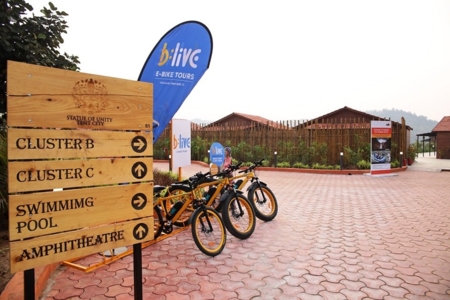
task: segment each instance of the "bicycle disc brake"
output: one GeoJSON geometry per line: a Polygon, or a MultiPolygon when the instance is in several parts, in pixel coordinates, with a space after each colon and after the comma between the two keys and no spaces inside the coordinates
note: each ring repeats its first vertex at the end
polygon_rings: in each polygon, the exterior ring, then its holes
{"type": "Polygon", "coordinates": [[[208,218],[208,216],[204,215],[206,216],[200,216],[199,219],[200,224],[201,228],[201,233],[208,237],[211,235],[213,230],[209,227],[210,222],[208,218]]]}

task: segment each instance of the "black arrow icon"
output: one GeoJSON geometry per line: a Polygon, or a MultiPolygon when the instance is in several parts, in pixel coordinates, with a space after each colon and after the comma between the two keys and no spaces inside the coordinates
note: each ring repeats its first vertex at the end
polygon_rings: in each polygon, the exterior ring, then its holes
{"type": "Polygon", "coordinates": [[[133,150],[138,153],[141,153],[145,151],[147,147],[147,140],[143,137],[141,136],[137,136],[133,138],[131,144],[133,150]]]}
{"type": "Polygon", "coordinates": [[[145,177],[147,173],[147,169],[146,165],[142,162],[135,162],[137,163],[133,164],[132,169],[131,171],[134,177],[138,179],[141,179],[145,177]]]}
{"type": "Polygon", "coordinates": [[[137,193],[139,194],[134,195],[132,199],[132,207],[137,210],[141,210],[142,209],[146,206],[147,200],[147,199],[146,195],[142,193],[137,193]]]}
{"type": "Polygon", "coordinates": [[[133,235],[135,239],[140,240],[144,239],[147,235],[149,231],[148,226],[144,223],[140,223],[136,225],[133,230],[133,235]]]}

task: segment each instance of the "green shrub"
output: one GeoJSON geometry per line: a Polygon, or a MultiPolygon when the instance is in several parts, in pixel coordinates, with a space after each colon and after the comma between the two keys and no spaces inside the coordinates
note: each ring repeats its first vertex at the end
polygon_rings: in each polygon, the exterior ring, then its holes
{"type": "Polygon", "coordinates": [[[308,165],[301,162],[298,162],[294,164],[293,167],[293,168],[308,169],[309,167],[308,165]]]}
{"type": "Polygon", "coordinates": [[[365,160],[361,160],[359,161],[358,161],[356,165],[358,167],[356,168],[362,170],[366,169],[370,169],[371,165],[369,161],[365,160]]]}
{"type": "Polygon", "coordinates": [[[326,167],[323,166],[327,163],[327,154],[328,148],[326,143],[323,143],[313,142],[309,148],[311,160],[320,164],[322,169],[326,167]]]}
{"type": "Polygon", "coordinates": [[[280,162],[279,164],[278,162],[276,166],[282,168],[290,168],[290,166],[289,162],[280,162]]]}
{"type": "Polygon", "coordinates": [[[311,168],[314,169],[328,169],[328,166],[324,164],[316,163],[314,163],[311,168]]]}
{"type": "MultiPolygon", "coordinates": [[[[336,158],[338,160],[328,161],[327,157],[330,158],[329,148],[326,143],[318,142],[309,142],[299,137],[298,142],[294,142],[282,140],[278,140],[275,147],[271,147],[251,144],[247,142],[241,142],[236,145],[232,145],[231,140],[224,140],[218,136],[213,135],[206,140],[197,135],[191,142],[191,160],[198,161],[208,162],[208,150],[213,141],[218,141],[224,146],[232,146],[233,164],[235,164],[239,161],[246,162],[245,165],[249,162],[258,161],[264,157],[263,166],[267,167],[276,165],[278,167],[312,168],[312,164],[316,164],[314,168],[319,169],[340,169],[340,157],[336,158]],[[338,165],[330,166],[329,163],[338,165]],[[277,156],[273,155],[276,150],[277,156]]],[[[371,143],[366,141],[365,135],[354,134],[350,136],[352,143],[351,147],[342,145],[341,151],[343,152],[343,169],[370,169],[370,164],[360,162],[364,160],[370,162],[371,143]]],[[[167,159],[167,154],[163,149],[170,149],[170,138],[163,136],[154,145],[154,159],[167,159]]],[[[417,151],[412,145],[408,153],[414,157],[417,151]]],[[[391,147],[398,147],[394,142],[391,147]]],[[[405,153],[405,159],[409,154],[405,153]]]]}
{"type": "MultiPolygon", "coordinates": [[[[191,155],[192,155],[199,158],[203,157],[207,154],[206,159],[208,155],[208,151],[210,147],[209,143],[198,136],[195,136],[197,137],[191,139],[191,155]]],[[[170,141],[168,141],[169,145],[165,146],[169,149],[170,149],[170,141]]]]}
{"type": "Polygon", "coordinates": [[[397,160],[392,161],[390,164],[392,169],[393,168],[399,168],[400,166],[400,162],[397,160]]]}
{"type": "Polygon", "coordinates": [[[359,169],[357,164],[363,160],[367,160],[366,161],[370,160],[370,143],[365,143],[360,135],[355,134],[353,137],[354,137],[355,142],[355,146],[353,146],[353,148],[348,147],[344,147],[344,163],[345,167],[355,167],[355,166],[359,169]]]}
{"type": "Polygon", "coordinates": [[[154,183],[154,185],[168,186],[177,181],[178,181],[178,176],[177,174],[170,171],[161,171],[157,169],[153,169],[154,183]]]}
{"type": "Polygon", "coordinates": [[[416,149],[414,145],[412,144],[408,147],[407,158],[408,158],[412,160],[414,163],[416,156],[416,149]]]}
{"type": "Polygon", "coordinates": [[[253,147],[245,142],[243,141],[238,144],[237,147],[232,147],[232,156],[237,158],[240,161],[251,161],[252,159],[252,155],[253,147]]]}

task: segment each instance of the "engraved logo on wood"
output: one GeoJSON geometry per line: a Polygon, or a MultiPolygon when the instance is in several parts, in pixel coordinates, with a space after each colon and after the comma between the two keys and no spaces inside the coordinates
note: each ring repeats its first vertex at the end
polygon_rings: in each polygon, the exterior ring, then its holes
{"type": "Polygon", "coordinates": [[[81,108],[84,113],[91,114],[97,113],[105,109],[108,101],[108,93],[105,85],[100,82],[96,80],[91,79],[87,79],[76,82],[73,88],[72,96],[77,107],[81,108]]]}

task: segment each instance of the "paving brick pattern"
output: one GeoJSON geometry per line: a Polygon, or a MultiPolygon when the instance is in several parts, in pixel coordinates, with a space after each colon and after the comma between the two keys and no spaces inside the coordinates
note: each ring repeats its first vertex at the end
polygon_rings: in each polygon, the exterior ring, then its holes
{"type": "MultiPolygon", "coordinates": [[[[277,197],[279,208],[278,216],[271,222],[257,221],[256,230],[248,240],[240,240],[228,234],[226,247],[222,253],[214,258],[204,255],[196,247],[189,229],[143,249],[143,285],[144,299],[387,299],[450,299],[450,172],[425,172],[408,170],[392,177],[377,177],[361,175],[327,175],[262,171],[259,177],[267,183],[277,197]]],[[[133,264],[132,255],[88,273],[61,265],[49,282],[42,299],[134,299],[133,264]]],[[[191,175],[206,168],[198,165],[193,165],[182,170],[184,175],[191,175]]],[[[155,168],[164,169],[166,165],[155,163],[155,168]]],[[[89,263],[89,256],[83,262],[89,263]]]]}

